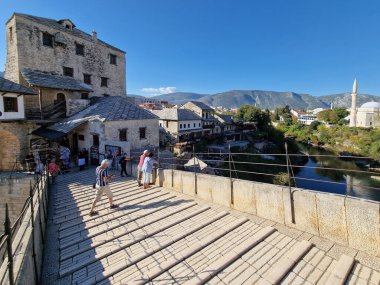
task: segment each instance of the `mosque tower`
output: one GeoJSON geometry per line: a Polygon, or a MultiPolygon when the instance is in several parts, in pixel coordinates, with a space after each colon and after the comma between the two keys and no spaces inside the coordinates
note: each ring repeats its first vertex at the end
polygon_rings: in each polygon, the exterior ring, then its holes
{"type": "Polygon", "coordinates": [[[356,78],[353,85],[352,94],[351,93],[352,98],[352,102],[350,114],[350,127],[356,127],[357,108],[357,83],[356,78]]]}

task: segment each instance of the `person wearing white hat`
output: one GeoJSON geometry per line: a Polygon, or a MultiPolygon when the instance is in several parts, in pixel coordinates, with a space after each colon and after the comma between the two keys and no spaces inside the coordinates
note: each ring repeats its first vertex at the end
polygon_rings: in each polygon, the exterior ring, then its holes
{"type": "Polygon", "coordinates": [[[97,202],[100,201],[103,194],[106,194],[109,200],[109,204],[111,209],[117,208],[119,206],[115,204],[113,204],[113,195],[109,185],[109,183],[113,175],[108,175],[108,172],[109,160],[105,159],[101,162],[101,165],[96,168],[96,186],[95,197],[92,203],[92,205],[89,214],[91,216],[96,215],[98,212],[94,210],[97,202]]]}
{"type": "Polygon", "coordinates": [[[137,180],[139,188],[141,185],[142,187],[142,183],[141,183],[143,175],[142,168],[142,167],[144,163],[145,158],[149,155],[149,151],[148,150],[144,150],[143,154],[141,155],[139,159],[139,163],[137,169],[137,180]]]}

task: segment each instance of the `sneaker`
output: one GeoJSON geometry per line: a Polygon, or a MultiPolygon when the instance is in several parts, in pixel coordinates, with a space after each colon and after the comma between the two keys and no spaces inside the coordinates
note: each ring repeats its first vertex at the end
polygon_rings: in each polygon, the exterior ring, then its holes
{"type": "Polygon", "coordinates": [[[89,213],[89,216],[93,216],[98,215],[98,211],[93,211],[89,213]]]}
{"type": "Polygon", "coordinates": [[[113,209],[120,207],[116,204],[113,204],[110,208],[113,209]]]}

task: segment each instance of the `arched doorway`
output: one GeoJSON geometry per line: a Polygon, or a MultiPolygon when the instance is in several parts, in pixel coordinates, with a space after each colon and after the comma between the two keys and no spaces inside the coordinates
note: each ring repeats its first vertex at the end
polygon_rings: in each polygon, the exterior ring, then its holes
{"type": "Polygon", "coordinates": [[[66,95],[62,93],[58,93],[57,96],[57,103],[64,101],[66,101],[65,96],[66,95]]]}
{"type": "Polygon", "coordinates": [[[0,158],[1,156],[0,163],[0,171],[10,171],[14,170],[15,165],[17,156],[20,155],[20,143],[18,138],[13,133],[5,131],[0,131],[0,158]]]}

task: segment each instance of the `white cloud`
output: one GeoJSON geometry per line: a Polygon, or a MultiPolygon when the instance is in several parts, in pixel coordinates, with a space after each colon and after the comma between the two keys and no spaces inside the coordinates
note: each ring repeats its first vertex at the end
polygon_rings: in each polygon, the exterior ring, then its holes
{"type": "Polygon", "coordinates": [[[154,96],[155,95],[167,94],[176,92],[177,88],[175,87],[160,87],[158,88],[142,88],[141,91],[142,91],[149,94],[148,95],[154,96]]]}

